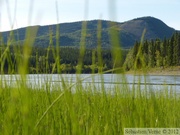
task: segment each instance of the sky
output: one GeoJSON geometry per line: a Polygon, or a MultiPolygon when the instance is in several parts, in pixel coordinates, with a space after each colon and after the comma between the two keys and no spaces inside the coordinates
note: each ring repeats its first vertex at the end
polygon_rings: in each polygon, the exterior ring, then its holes
{"type": "Polygon", "coordinates": [[[0,0],[0,31],[5,31],[9,30],[23,27],[27,26],[40,25],[44,25],[61,23],[78,21],[99,19],[116,21],[119,22],[124,22],[136,18],[147,16],[151,16],[159,19],[166,23],[169,26],[175,29],[180,30],[180,0],[148,0],[150,1],[142,0],[0,0]]]}

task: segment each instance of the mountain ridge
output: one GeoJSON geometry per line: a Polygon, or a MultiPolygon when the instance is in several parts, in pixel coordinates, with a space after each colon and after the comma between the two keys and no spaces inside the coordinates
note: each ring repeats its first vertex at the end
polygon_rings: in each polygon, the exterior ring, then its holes
{"type": "MultiPolygon", "coordinates": [[[[116,22],[105,20],[91,20],[87,21],[87,27],[86,46],[89,48],[95,48],[97,44],[97,30],[98,22],[101,21],[102,29],[101,28],[102,38],[102,47],[106,48],[110,48],[111,47],[111,43],[109,33],[109,29],[115,26],[117,28],[115,28],[118,33],[121,45],[124,48],[129,48],[133,46],[136,41],[140,41],[144,29],[146,29],[146,32],[144,36],[144,40],[149,40],[159,38],[161,39],[166,38],[170,38],[172,35],[176,30],[168,26],[162,21],[158,19],[153,17],[148,16],[146,17],[142,17],[123,22],[116,22]],[[113,26],[110,25],[112,22],[113,26]]],[[[48,25],[42,26],[32,26],[21,28],[14,30],[13,31],[15,40],[23,42],[25,39],[26,29],[28,28],[32,29],[36,27],[39,27],[34,45],[37,46],[41,46],[45,47],[49,46],[49,42],[50,30],[53,36],[53,44],[56,45],[56,41],[55,37],[56,31],[56,26],[59,25],[60,39],[60,46],[71,46],[78,47],[80,43],[81,38],[81,34],[82,24],[85,21],[78,21],[76,22],[64,23],[48,25]]],[[[5,43],[7,42],[9,35],[11,31],[7,31],[5,32],[0,32],[2,36],[5,43]]]]}

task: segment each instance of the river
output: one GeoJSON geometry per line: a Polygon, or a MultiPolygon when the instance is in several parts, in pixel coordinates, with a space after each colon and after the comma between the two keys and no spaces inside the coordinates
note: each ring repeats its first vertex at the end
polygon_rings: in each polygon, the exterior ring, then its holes
{"type": "MultiPolygon", "coordinates": [[[[49,86],[54,87],[61,87],[63,81],[64,82],[69,85],[72,84],[76,84],[80,83],[84,86],[91,85],[98,86],[102,86],[102,84],[107,89],[109,89],[115,86],[120,85],[127,85],[130,89],[135,86],[140,86],[142,90],[148,87],[149,88],[159,90],[168,89],[168,90],[172,89],[177,91],[180,92],[180,76],[162,75],[164,76],[156,75],[145,75],[147,76],[139,75],[131,75],[111,74],[105,74],[101,75],[91,74],[78,74],[80,75],[74,74],[29,74],[31,75],[26,75],[26,83],[30,86],[32,87],[41,88],[48,84],[49,86]]],[[[11,86],[20,85],[21,76],[19,75],[0,75],[1,84],[2,88],[4,86],[11,86]]]]}

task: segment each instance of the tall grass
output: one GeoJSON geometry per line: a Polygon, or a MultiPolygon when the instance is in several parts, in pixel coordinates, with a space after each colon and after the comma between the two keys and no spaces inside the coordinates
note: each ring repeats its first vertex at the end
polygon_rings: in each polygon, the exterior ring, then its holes
{"type": "Polygon", "coordinates": [[[175,93],[169,93],[165,91],[157,92],[152,91],[147,93],[136,88],[132,91],[121,86],[117,86],[111,89],[111,92],[104,93],[104,89],[99,89],[103,87],[84,86],[81,85],[75,86],[76,90],[75,92],[70,90],[70,86],[66,85],[63,87],[52,90],[47,85],[45,89],[34,89],[21,87],[17,88],[10,88],[7,86],[0,89],[0,133],[3,134],[123,134],[123,129],[129,127],[163,127],[179,127],[180,125],[179,103],[180,99],[175,93]]]}
{"type": "MultiPolygon", "coordinates": [[[[88,78],[78,78],[76,83],[67,83],[61,74],[59,80],[61,80],[61,85],[56,85],[52,86],[49,79],[47,81],[44,85],[39,88],[27,85],[28,68],[28,64],[36,34],[38,29],[35,29],[27,29],[26,38],[23,47],[23,53],[17,46],[13,46],[16,53],[16,63],[11,59],[9,47],[13,40],[13,36],[9,38],[5,51],[1,53],[1,60],[0,58],[1,69],[4,67],[6,58],[8,62],[8,72],[10,75],[10,79],[7,79],[5,75],[1,75],[0,84],[0,134],[4,135],[8,134],[40,134],[44,135],[55,134],[109,134],[123,134],[124,128],[137,127],[143,128],[144,127],[150,128],[155,127],[174,127],[172,128],[180,127],[180,115],[179,111],[180,105],[180,97],[173,90],[169,92],[165,86],[163,91],[157,91],[153,89],[145,87],[143,91],[140,85],[141,80],[139,80],[139,85],[135,85],[135,83],[131,89],[128,85],[124,74],[123,77],[119,74],[119,78],[123,80],[124,84],[120,85],[115,85],[108,90],[106,88],[101,77],[102,83],[98,88],[95,84],[89,85],[83,85],[82,81],[88,78]],[[11,70],[14,66],[17,67],[20,77],[16,76],[14,81],[11,70]]],[[[112,45],[113,45],[112,52],[114,64],[114,69],[110,70],[116,73],[122,72],[122,68],[118,68],[121,63],[121,53],[116,32],[113,27],[112,29],[110,29],[112,45]]],[[[82,26],[82,34],[80,46],[80,53],[77,74],[81,73],[85,48],[86,26],[88,22],[84,22],[82,26]]],[[[103,60],[101,54],[101,22],[99,22],[97,30],[98,50],[99,74],[107,73],[102,71],[102,66],[103,60]]],[[[52,70],[52,75],[56,67],[60,74],[60,66],[59,44],[57,42],[56,47],[50,46],[53,51],[53,56],[55,60],[55,64],[52,70]]],[[[92,59],[92,63],[95,63],[95,55],[93,51],[92,59]]],[[[56,31],[56,38],[58,42],[59,39],[59,31],[56,31]]],[[[50,41],[52,41],[52,36],[50,31],[50,41]]],[[[93,78],[94,74],[88,76],[93,78]]],[[[45,56],[48,57],[48,50],[45,56]]],[[[4,74],[3,69],[0,74],[4,74]]],[[[60,28],[57,25],[57,30],[60,28]]],[[[40,80],[38,85],[41,85],[40,80]]],[[[46,62],[48,66],[48,61],[46,61],[46,62]]],[[[37,71],[38,69],[38,63],[37,65],[37,71]]]]}

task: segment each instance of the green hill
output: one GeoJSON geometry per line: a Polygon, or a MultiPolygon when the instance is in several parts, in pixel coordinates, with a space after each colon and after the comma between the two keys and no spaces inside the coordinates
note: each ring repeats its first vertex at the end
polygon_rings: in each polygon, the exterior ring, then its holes
{"type": "MultiPolygon", "coordinates": [[[[112,23],[109,21],[101,20],[102,26],[102,47],[105,48],[110,48],[111,46],[110,41],[109,30],[110,28],[115,26],[117,31],[119,34],[119,39],[122,47],[125,48],[129,48],[133,46],[136,41],[140,41],[142,34],[144,29],[146,29],[145,39],[154,39],[158,38],[162,39],[166,37],[167,38],[171,37],[172,35],[175,31],[175,29],[171,28],[165,24],[165,23],[158,19],[151,17],[143,17],[121,23],[117,22],[113,22],[114,26],[108,24],[112,23]]],[[[60,38],[60,46],[73,46],[78,47],[80,43],[82,25],[83,21],[78,21],[80,22],[64,23],[58,24],[59,26],[60,38]]],[[[53,39],[53,43],[55,46],[56,42],[56,30],[57,24],[53,25],[41,26],[39,26],[36,38],[34,45],[37,46],[45,47],[49,46],[49,36],[50,31],[51,31],[53,39]]],[[[98,21],[100,20],[93,20],[87,22],[87,28],[86,45],[88,48],[92,48],[96,47],[97,43],[97,31],[98,21]]],[[[14,39],[23,43],[24,39],[25,39],[26,31],[27,27],[21,28],[16,30],[13,30],[14,39]]],[[[2,38],[3,36],[3,41],[6,43],[10,34],[10,30],[6,32],[1,32],[2,38]]],[[[28,28],[32,29],[38,26],[30,26],[32,27],[28,27],[28,28]]]]}

